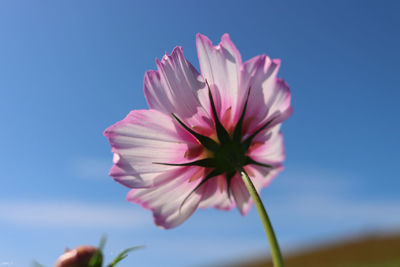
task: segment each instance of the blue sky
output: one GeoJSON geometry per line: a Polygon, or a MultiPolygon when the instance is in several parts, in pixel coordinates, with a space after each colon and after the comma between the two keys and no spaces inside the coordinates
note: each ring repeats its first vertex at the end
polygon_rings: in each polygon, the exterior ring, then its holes
{"type": "Polygon", "coordinates": [[[269,251],[255,208],[244,218],[236,211],[199,210],[180,227],[167,231],[159,229],[153,224],[150,211],[124,201],[128,189],[114,182],[107,174],[111,164],[110,146],[103,134],[104,129],[124,117],[130,110],[147,108],[142,89],[145,70],[155,69],[155,60],[180,45],[189,61],[198,69],[194,34],[199,32],[207,35],[216,45],[224,32],[228,32],[245,60],[262,53],[282,60],[281,75],[291,87],[294,113],[283,125],[287,157],[284,171],[261,193],[284,251],[365,233],[400,230],[400,182],[398,168],[400,144],[399,101],[400,23],[400,3],[396,1],[170,1],[36,1],[1,0],[0,5],[0,148],[1,176],[0,197],[0,265],[27,266],[34,259],[50,267],[64,248],[84,244],[97,244],[103,232],[109,236],[104,255],[109,259],[122,249],[135,245],[146,245],[146,249],[132,253],[120,266],[189,266],[201,266],[251,257],[269,251]]]}

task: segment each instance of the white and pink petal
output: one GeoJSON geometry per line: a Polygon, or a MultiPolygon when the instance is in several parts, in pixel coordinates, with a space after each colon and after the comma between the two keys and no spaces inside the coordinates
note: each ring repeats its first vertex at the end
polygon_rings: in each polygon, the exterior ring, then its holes
{"type": "Polygon", "coordinates": [[[248,106],[246,113],[246,119],[251,121],[248,126],[249,130],[254,129],[270,119],[274,118],[274,123],[269,126],[270,127],[277,124],[287,118],[291,114],[290,97],[291,97],[289,88],[285,82],[277,76],[280,66],[280,59],[275,59],[271,60],[267,55],[261,55],[253,58],[244,63],[243,66],[241,76],[241,88],[251,88],[251,92],[249,97],[248,106]]]}
{"type": "Polygon", "coordinates": [[[239,173],[236,173],[234,177],[232,178],[230,188],[231,188],[231,192],[234,199],[237,207],[240,213],[244,216],[249,212],[252,204],[252,201],[249,193],[239,173]]]}
{"type": "MultiPolygon", "coordinates": [[[[260,194],[262,188],[268,185],[273,179],[282,169],[282,167],[278,167],[273,169],[269,169],[264,167],[251,165],[244,166],[246,172],[249,176],[258,194],[260,194]]],[[[240,213],[244,216],[250,211],[253,201],[249,193],[247,188],[239,174],[236,174],[231,182],[231,188],[232,194],[234,198],[238,209],[240,213]]]]}
{"type": "Polygon", "coordinates": [[[170,55],[165,55],[161,61],[156,60],[158,71],[147,71],[144,80],[144,91],[148,104],[151,109],[155,109],[167,114],[173,113],[187,122],[190,122],[191,126],[198,125],[205,125],[204,118],[209,117],[207,112],[208,108],[208,103],[201,103],[199,94],[206,94],[207,91],[204,83],[200,75],[197,71],[185,58],[181,47],[176,47],[170,55]]]}
{"type": "Polygon", "coordinates": [[[201,180],[199,179],[195,182],[191,182],[190,179],[197,174],[199,167],[184,167],[181,173],[172,180],[167,183],[151,188],[132,189],[127,196],[127,200],[141,205],[144,208],[152,210],[155,223],[162,228],[168,229],[178,226],[188,218],[197,208],[203,196],[203,192],[207,187],[202,186],[192,194],[190,194],[196,187],[201,180]]]}
{"type": "Polygon", "coordinates": [[[230,210],[235,207],[235,203],[232,197],[228,195],[227,190],[227,184],[225,174],[212,178],[206,183],[207,185],[206,190],[203,191],[203,197],[201,202],[199,206],[201,208],[207,208],[214,207],[221,210],[230,210]]]}
{"type": "Polygon", "coordinates": [[[240,104],[246,92],[241,91],[239,87],[240,68],[242,64],[241,57],[239,52],[231,40],[228,34],[224,34],[219,45],[213,46],[211,41],[205,35],[198,34],[196,40],[199,62],[201,71],[203,78],[207,80],[211,87],[218,114],[221,119],[228,110],[232,116],[228,121],[232,120],[234,115],[237,113],[237,108],[240,108],[240,104]]]}
{"type": "Polygon", "coordinates": [[[105,136],[109,139],[114,155],[114,165],[109,174],[117,181],[129,187],[150,187],[170,178],[164,173],[178,168],[179,167],[160,164],[157,163],[181,163],[187,161],[185,156],[191,144],[194,145],[198,142],[194,138],[179,127],[173,119],[156,110],[137,110],[132,112],[123,120],[106,129],[105,136]]]}
{"type": "Polygon", "coordinates": [[[248,155],[254,160],[261,163],[269,164],[275,167],[279,167],[285,158],[285,153],[284,148],[283,137],[280,132],[276,133],[271,131],[269,134],[259,136],[259,139],[256,139],[253,144],[250,148],[248,155]],[[263,140],[264,136],[267,139],[263,140]]]}

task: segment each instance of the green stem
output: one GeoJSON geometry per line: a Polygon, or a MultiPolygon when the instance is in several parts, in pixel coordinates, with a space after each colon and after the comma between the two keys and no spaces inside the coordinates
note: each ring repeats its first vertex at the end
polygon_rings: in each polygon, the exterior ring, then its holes
{"type": "Polygon", "coordinates": [[[274,233],[273,228],[266,211],[264,206],[250,178],[243,168],[240,172],[242,178],[249,192],[258,211],[259,215],[264,227],[271,249],[273,263],[275,267],[284,267],[283,260],[278,243],[274,233]]]}

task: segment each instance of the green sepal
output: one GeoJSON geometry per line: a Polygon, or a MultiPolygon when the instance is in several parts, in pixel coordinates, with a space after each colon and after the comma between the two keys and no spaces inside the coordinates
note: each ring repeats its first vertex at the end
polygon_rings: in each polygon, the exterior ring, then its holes
{"type": "Polygon", "coordinates": [[[208,87],[208,93],[211,106],[215,125],[218,138],[221,143],[229,142],[230,140],[230,136],[226,129],[223,126],[219,119],[216,109],[214,101],[212,95],[210,87],[207,80],[206,79],[206,83],[208,87]]]}
{"type": "Polygon", "coordinates": [[[202,185],[210,179],[223,173],[224,172],[217,169],[214,169],[190,192],[185,198],[182,202],[179,208],[179,213],[181,213],[181,209],[186,202],[192,194],[198,190],[202,185]]]}
{"type": "Polygon", "coordinates": [[[170,166],[197,166],[211,168],[215,168],[216,166],[215,159],[211,158],[204,158],[206,159],[202,159],[190,162],[182,163],[165,163],[153,162],[153,164],[165,165],[170,166]]]}
{"type": "Polygon", "coordinates": [[[248,102],[251,88],[249,87],[247,94],[246,100],[240,117],[238,122],[237,122],[236,126],[234,130],[233,139],[234,142],[241,142],[242,134],[242,130],[243,122],[245,114],[247,107],[248,102]]]}
{"type": "Polygon", "coordinates": [[[252,141],[257,134],[258,134],[271,124],[273,122],[274,118],[272,119],[271,119],[265,123],[258,129],[252,134],[243,141],[242,144],[244,150],[247,151],[250,146],[252,141]]]}
{"type": "Polygon", "coordinates": [[[272,168],[271,169],[275,167],[269,164],[261,163],[257,161],[256,161],[251,158],[247,156],[245,161],[245,165],[252,164],[268,168],[272,168]]]}
{"type": "Polygon", "coordinates": [[[218,148],[218,143],[216,142],[212,139],[206,136],[200,134],[196,132],[183,123],[173,112],[172,115],[182,127],[195,137],[204,147],[211,151],[216,151],[218,148]]]}
{"type": "Polygon", "coordinates": [[[231,195],[231,181],[234,176],[236,173],[236,171],[232,171],[234,172],[226,173],[226,175],[227,189],[227,193],[229,200],[231,200],[232,202],[231,195]]]}

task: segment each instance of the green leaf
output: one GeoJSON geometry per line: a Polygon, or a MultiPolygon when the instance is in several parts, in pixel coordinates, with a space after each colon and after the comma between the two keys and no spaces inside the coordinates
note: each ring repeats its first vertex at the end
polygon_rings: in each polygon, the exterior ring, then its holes
{"type": "Polygon", "coordinates": [[[117,256],[108,266],[109,267],[113,267],[122,260],[126,258],[128,255],[128,253],[134,250],[141,249],[145,247],[143,246],[134,246],[136,247],[131,247],[124,250],[120,253],[117,256]]]}
{"type": "Polygon", "coordinates": [[[103,235],[100,240],[98,248],[100,251],[103,251],[107,238],[106,235],[103,235]]]}
{"type": "Polygon", "coordinates": [[[101,267],[103,263],[103,260],[102,251],[104,248],[106,241],[106,237],[107,236],[103,235],[99,243],[98,249],[95,253],[91,258],[88,264],[88,267],[101,267]]]}
{"type": "Polygon", "coordinates": [[[88,267],[101,267],[102,265],[103,259],[102,254],[100,250],[98,250],[91,258],[88,264],[88,267]]]}
{"type": "Polygon", "coordinates": [[[36,261],[33,261],[32,264],[33,267],[45,267],[45,266],[41,264],[36,261]]]}

